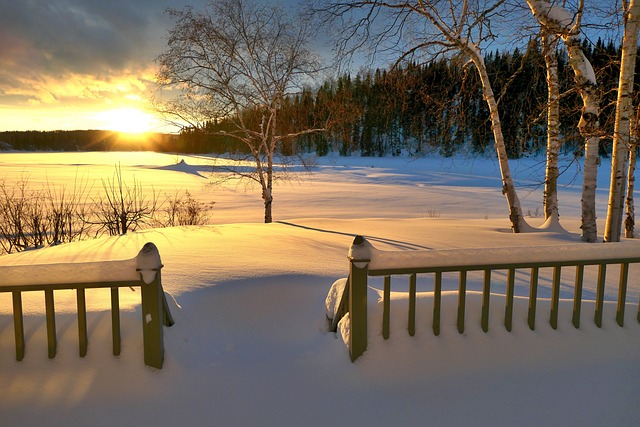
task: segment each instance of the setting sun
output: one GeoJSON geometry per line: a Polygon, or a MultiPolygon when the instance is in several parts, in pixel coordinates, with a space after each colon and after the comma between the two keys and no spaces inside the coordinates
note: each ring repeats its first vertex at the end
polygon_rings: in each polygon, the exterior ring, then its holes
{"type": "Polygon", "coordinates": [[[151,131],[158,127],[158,121],[154,116],[138,109],[132,108],[119,108],[96,114],[97,119],[102,122],[105,129],[125,133],[142,133],[151,131]]]}

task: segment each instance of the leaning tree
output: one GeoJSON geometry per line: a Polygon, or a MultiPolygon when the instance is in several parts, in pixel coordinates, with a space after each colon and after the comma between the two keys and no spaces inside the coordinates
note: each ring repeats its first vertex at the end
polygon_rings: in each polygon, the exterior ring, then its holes
{"type": "Polygon", "coordinates": [[[351,54],[367,44],[378,52],[383,52],[399,58],[397,64],[415,55],[447,55],[472,67],[477,71],[482,85],[483,97],[488,106],[495,147],[502,177],[502,189],[507,201],[512,228],[516,233],[532,229],[525,221],[510,170],[497,101],[484,59],[483,47],[494,38],[491,25],[492,18],[504,20],[503,15],[510,12],[505,0],[495,0],[479,2],[468,0],[363,0],[359,1],[331,0],[311,0],[313,12],[323,17],[325,22],[332,22],[337,25],[338,51],[340,55],[351,54]]]}

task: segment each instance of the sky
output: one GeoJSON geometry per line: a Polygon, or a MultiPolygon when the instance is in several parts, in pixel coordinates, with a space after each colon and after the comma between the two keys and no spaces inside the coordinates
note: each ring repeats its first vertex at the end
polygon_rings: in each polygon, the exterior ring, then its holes
{"type": "MultiPolygon", "coordinates": [[[[206,4],[206,0],[20,0],[0,0],[0,131],[15,130],[40,130],[105,129],[131,132],[142,131],[172,131],[152,116],[149,101],[156,73],[155,58],[165,50],[167,33],[173,24],[165,12],[168,7],[181,9],[188,3],[198,10],[206,4]]],[[[298,0],[284,0],[294,6],[299,4],[298,0]]]]}
{"type": "MultiPolygon", "coordinates": [[[[164,11],[169,7],[182,8],[188,0],[51,0],[0,0],[0,102],[0,130],[105,129],[132,131],[142,128],[153,130],[162,124],[143,112],[148,107],[149,91],[155,76],[154,59],[164,50],[167,31],[172,23],[164,11]],[[119,129],[112,129],[116,122],[121,122],[119,129]]],[[[192,0],[188,2],[197,8],[205,0],[192,0]]]]}

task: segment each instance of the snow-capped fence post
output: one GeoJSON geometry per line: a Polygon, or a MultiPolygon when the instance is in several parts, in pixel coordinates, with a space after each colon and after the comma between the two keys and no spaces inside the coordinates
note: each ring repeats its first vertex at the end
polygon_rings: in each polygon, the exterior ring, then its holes
{"type": "Polygon", "coordinates": [[[353,362],[367,349],[367,294],[368,264],[370,261],[369,249],[370,245],[363,236],[356,236],[350,248],[348,257],[350,261],[349,288],[349,312],[351,325],[350,328],[350,340],[349,347],[351,359],[353,362]]]}
{"type": "Polygon", "coordinates": [[[161,282],[161,270],[163,266],[156,246],[152,243],[147,243],[141,250],[137,258],[138,272],[143,283],[141,287],[144,357],[145,364],[152,367],[162,368],[164,357],[163,325],[170,326],[173,322],[167,309],[165,310],[166,303],[161,282]]]}

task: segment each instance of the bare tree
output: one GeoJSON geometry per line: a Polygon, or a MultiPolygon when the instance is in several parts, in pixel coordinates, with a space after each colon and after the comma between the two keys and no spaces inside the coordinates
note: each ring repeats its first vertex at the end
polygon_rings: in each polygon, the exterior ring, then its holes
{"type": "Polygon", "coordinates": [[[640,25],[640,0],[623,1],[624,30],[620,71],[614,128],[610,191],[604,238],[605,242],[611,242],[620,241],[622,226],[622,220],[625,197],[625,185],[627,185],[628,161],[631,143],[631,120],[633,109],[632,100],[636,59],[638,36],[640,25]]]}
{"type": "Polygon", "coordinates": [[[180,126],[206,130],[206,123],[224,121],[233,123],[231,130],[214,132],[241,142],[249,151],[253,167],[248,172],[245,162],[235,175],[259,184],[264,202],[264,218],[267,223],[272,221],[273,185],[276,174],[274,161],[284,141],[290,141],[301,135],[322,131],[323,126],[292,129],[281,124],[279,115],[286,97],[300,91],[320,69],[320,59],[309,48],[313,27],[299,18],[293,20],[281,7],[242,0],[214,0],[198,13],[191,8],[168,11],[177,22],[169,33],[168,50],[157,58],[159,65],[158,80],[162,97],[175,93],[173,98],[158,103],[158,109],[180,126]]]}
{"type": "Polygon", "coordinates": [[[491,28],[491,18],[506,12],[505,0],[482,2],[466,0],[418,0],[414,1],[386,0],[347,1],[337,0],[315,0],[312,9],[331,20],[338,20],[341,25],[339,47],[339,54],[351,53],[369,43],[376,49],[399,57],[398,63],[417,54],[449,54],[475,68],[479,75],[483,90],[483,96],[489,108],[495,146],[502,177],[503,193],[506,197],[513,231],[518,232],[531,230],[524,218],[510,170],[497,103],[484,60],[482,45],[493,39],[491,28]]]}
{"type": "Polygon", "coordinates": [[[569,63],[574,72],[576,86],[583,101],[583,107],[578,127],[581,134],[585,139],[584,175],[582,197],[582,240],[594,243],[597,239],[597,231],[595,201],[598,159],[600,98],[594,70],[582,50],[580,32],[584,1],[580,0],[577,11],[573,13],[561,6],[552,3],[548,0],[526,0],[534,16],[546,32],[560,36],[565,44],[569,57],[569,63]]]}

